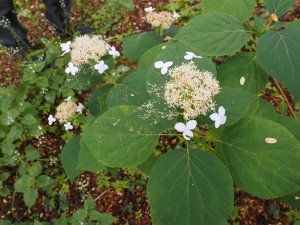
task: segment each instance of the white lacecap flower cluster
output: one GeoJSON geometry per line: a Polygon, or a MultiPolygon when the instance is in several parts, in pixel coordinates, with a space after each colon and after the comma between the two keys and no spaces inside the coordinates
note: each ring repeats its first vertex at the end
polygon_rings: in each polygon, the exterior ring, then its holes
{"type": "Polygon", "coordinates": [[[197,69],[193,62],[191,62],[174,68],[169,70],[169,75],[171,76],[171,80],[166,84],[165,89],[164,97],[167,103],[171,107],[178,108],[183,110],[183,115],[186,120],[195,118],[200,115],[206,115],[210,111],[215,111],[215,104],[214,97],[219,93],[220,89],[218,82],[211,72],[205,71],[201,71],[197,69]]]}
{"type": "Polygon", "coordinates": [[[71,45],[71,60],[74,65],[78,67],[82,65],[83,64],[87,63],[91,60],[97,61],[102,57],[107,54],[110,48],[110,45],[103,40],[100,36],[95,35],[91,36],[87,35],[83,35],[83,36],[76,37],[74,41],[71,45]]]}
{"type": "Polygon", "coordinates": [[[75,38],[74,42],[69,41],[65,43],[61,43],[60,46],[63,52],[62,56],[67,53],[71,53],[71,62],[69,62],[68,66],[65,71],[65,72],[74,76],[78,72],[81,65],[89,63],[92,61],[98,62],[93,67],[102,75],[108,68],[108,67],[101,58],[108,54],[115,58],[120,57],[120,52],[116,50],[115,46],[111,46],[104,40],[103,40],[101,36],[95,35],[91,36],[87,35],[83,35],[75,38]]]}
{"type": "Polygon", "coordinates": [[[165,11],[159,12],[149,11],[146,16],[146,21],[154,27],[160,27],[164,29],[169,29],[171,25],[175,22],[176,19],[174,18],[172,13],[165,11]]]}
{"type": "Polygon", "coordinates": [[[72,124],[69,121],[70,119],[78,113],[82,114],[84,107],[84,105],[80,103],[78,105],[72,101],[71,102],[71,98],[69,97],[63,102],[59,105],[57,106],[55,116],[54,116],[50,114],[48,117],[48,124],[51,125],[58,120],[59,123],[64,124],[65,130],[72,130],[73,128],[72,124]]]}

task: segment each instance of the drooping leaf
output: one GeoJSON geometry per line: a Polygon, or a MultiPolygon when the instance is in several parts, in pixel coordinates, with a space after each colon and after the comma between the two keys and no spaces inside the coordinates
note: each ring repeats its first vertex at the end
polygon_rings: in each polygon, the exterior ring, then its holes
{"type": "Polygon", "coordinates": [[[233,188],[232,179],[227,168],[215,157],[206,152],[193,150],[188,153],[182,150],[174,150],[163,156],[154,167],[151,172],[148,187],[148,196],[150,204],[152,218],[154,224],[191,225],[205,224],[208,225],[222,225],[231,211],[233,204],[233,188]]]}
{"type": "Polygon", "coordinates": [[[268,75],[262,70],[260,66],[256,60],[256,55],[252,53],[241,53],[237,55],[230,58],[222,64],[218,69],[218,79],[220,82],[221,87],[229,87],[245,91],[252,93],[257,94],[262,91],[266,84],[268,79],[268,75]],[[245,79],[244,83],[242,82],[243,76],[245,79]]]}
{"type": "Polygon", "coordinates": [[[187,25],[182,28],[174,38],[190,47],[194,50],[200,52],[205,55],[210,56],[220,56],[224,55],[233,54],[240,50],[246,42],[248,37],[247,33],[244,29],[242,23],[236,18],[230,15],[225,14],[221,13],[209,13],[211,14],[200,15],[196,17],[187,23],[187,25]]]}
{"type": "Polygon", "coordinates": [[[265,6],[268,10],[269,12],[277,15],[277,17],[281,17],[286,12],[290,9],[295,2],[295,0],[265,0],[264,2],[265,6]]]}
{"type": "Polygon", "coordinates": [[[298,73],[300,69],[300,30],[289,29],[277,31],[271,30],[264,35],[260,40],[257,47],[257,57],[258,61],[263,69],[269,74],[277,79],[284,85],[294,94],[296,98],[300,98],[300,91],[299,87],[300,83],[300,77],[298,73]]]}
{"type": "Polygon", "coordinates": [[[300,146],[299,142],[286,128],[275,122],[262,118],[255,117],[242,120],[232,127],[226,128],[221,139],[221,143],[217,148],[217,155],[220,157],[230,170],[236,185],[251,194],[266,199],[281,197],[298,191],[300,187],[300,146]]]}
{"type": "Polygon", "coordinates": [[[77,164],[79,155],[80,145],[80,136],[77,136],[74,138],[65,145],[62,151],[62,164],[65,170],[71,181],[73,181],[82,171],[76,168],[77,164]]]}
{"type": "Polygon", "coordinates": [[[145,33],[134,34],[130,36],[123,39],[123,43],[124,55],[127,59],[131,60],[136,61],[149,49],[163,42],[162,38],[155,32],[143,32],[145,33]]]}
{"type": "Polygon", "coordinates": [[[119,106],[113,107],[103,114],[90,126],[82,133],[82,138],[96,159],[105,165],[111,167],[135,167],[140,164],[148,158],[152,152],[156,144],[161,133],[170,127],[174,124],[174,120],[166,118],[168,112],[165,112],[163,107],[159,108],[155,108],[151,104],[151,114],[145,104],[145,107],[127,106],[119,106]]]}
{"type": "Polygon", "coordinates": [[[252,15],[254,11],[254,9],[256,5],[256,0],[228,0],[224,1],[214,0],[203,0],[202,7],[203,12],[206,13],[215,12],[220,12],[228,14],[233,16],[239,19],[243,22],[247,21],[252,15]]]}

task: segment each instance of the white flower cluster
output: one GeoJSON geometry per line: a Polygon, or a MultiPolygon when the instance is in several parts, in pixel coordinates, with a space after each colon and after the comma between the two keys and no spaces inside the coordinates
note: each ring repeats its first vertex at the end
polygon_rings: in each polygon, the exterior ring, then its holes
{"type": "Polygon", "coordinates": [[[10,25],[10,21],[7,17],[3,16],[0,20],[0,27],[4,28],[8,28],[10,25]]]}
{"type": "Polygon", "coordinates": [[[174,18],[172,13],[165,11],[159,12],[149,11],[146,16],[146,21],[154,27],[160,27],[164,29],[169,29],[171,25],[175,22],[176,19],[174,18]]]}
{"type": "Polygon", "coordinates": [[[77,106],[73,101],[72,102],[70,97],[69,96],[64,102],[57,106],[55,116],[54,116],[50,114],[48,117],[48,124],[51,125],[57,120],[60,122],[58,123],[64,124],[65,130],[72,130],[73,128],[72,124],[69,121],[69,119],[73,117],[77,113],[83,114],[82,113],[84,107],[80,102],[77,106]]]}
{"type": "Polygon", "coordinates": [[[65,71],[65,72],[74,76],[79,71],[79,67],[84,64],[89,63],[90,61],[94,61],[98,63],[93,67],[102,75],[108,67],[101,58],[107,54],[111,55],[114,59],[120,56],[120,52],[116,50],[116,48],[110,45],[99,36],[95,35],[91,36],[87,35],[82,36],[76,37],[73,43],[70,41],[60,44],[63,54],[70,53],[71,55],[71,62],[69,62],[68,66],[65,71]]]}
{"type": "Polygon", "coordinates": [[[76,103],[75,103],[71,101],[66,101],[68,102],[64,102],[57,106],[56,111],[55,117],[60,123],[64,123],[68,122],[68,120],[76,114],[76,111],[77,107],[76,103]]]}
{"type": "Polygon", "coordinates": [[[171,80],[166,84],[165,89],[164,97],[167,103],[171,107],[178,108],[183,110],[183,115],[185,119],[192,119],[200,115],[206,115],[210,111],[215,110],[215,105],[214,96],[219,93],[220,89],[218,81],[214,78],[213,74],[207,71],[201,71],[197,69],[193,62],[191,62],[174,68],[175,69],[170,69],[169,74],[171,76],[171,80]]]}
{"type": "Polygon", "coordinates": [[[87,63],[91,60],[97,61],[102,57],[107,54],[110,48],[110,45],[105,42],[101,37],[101,36],[94,35],[90,37],[89,35],[84,35],[82,36],[76,37],[74,41],[71,45],[71,60],[74,65],[78,67],[82,65],[83,64],[87,63]]]}

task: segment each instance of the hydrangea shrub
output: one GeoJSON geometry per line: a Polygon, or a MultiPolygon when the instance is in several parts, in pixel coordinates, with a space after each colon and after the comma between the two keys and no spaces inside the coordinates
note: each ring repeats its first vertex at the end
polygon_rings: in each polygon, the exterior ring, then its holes
{"type": "MultiPolygon", "coordinates": [[[[121,79],[111,80],[117,70],[105,61],[119,56],[112,47],[110,56],[99,65],[96,59],[93,66],[108,84],[100,86],[91,96],[87,106],[92,116],[89,124],[77,139],[67,144],[64,150],[64,165],[71,178],[75,178],[83,170],[100,171],[105,167],[122,168],[141,168],[147,164],[150,169],[148,188],[148,194],[153,224],[192,225],[224,225],[233,207],[233,187],[236,186],[253,195],[266,199],[279,198],[300,191],[300,142],[299,123],[296,119],[277,114],[270,103],[260,99],[260,93],[266,85],[269,77],[277,80],[295,96],[295,100],[299,100],[300,70],[300,22],[284,23],[278,20],[292,5],[295,1],[277,0],[265,0],[265,6],[269,13],[251,18],[256,4],[254,0],[234,0],[220,1],[203,0],[203,13],[194,18],[176,32],[166,43],[159,35],[164,36],[167,32],[135,34],[124,39],[124,55],[130,59],[138,61],[136,69],[128,73],[121,79]],[[176,136],[178,140],[177,146],[153,160],[154,150],[162,136],[176,136]]],[[[161,29],[170,27],[160,18],[154,18],[153,8],[147,10],[149,20],[161,29]]],[[[176,20],[172,17],[168,14],[168,20],[176,20]]],[[[80,75],[80,70],[74,77],[80,75]]]]}

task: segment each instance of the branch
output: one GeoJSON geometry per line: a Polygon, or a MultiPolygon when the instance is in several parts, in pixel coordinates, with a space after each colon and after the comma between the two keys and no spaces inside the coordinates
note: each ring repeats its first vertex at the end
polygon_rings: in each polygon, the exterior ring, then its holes
{"type": "Polygon", "coordinates": [[[274,83],[274,84],[276,88],[282,96],[287,104],[290,112],[293,118],[298,120],[299,119],[294,110],[288,99],[279,83],[278,83],[276,79],[272,78],[271,78],[274,83]]]}

